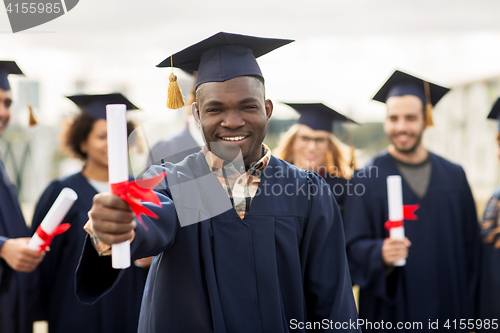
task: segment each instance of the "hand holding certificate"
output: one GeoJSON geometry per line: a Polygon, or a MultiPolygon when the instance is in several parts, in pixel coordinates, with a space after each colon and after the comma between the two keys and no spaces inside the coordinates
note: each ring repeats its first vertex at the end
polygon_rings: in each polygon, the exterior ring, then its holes
{"type": "MultiPolygon", "coordinates": [[[[389,220],[385,223],[385,227],[389,230],[389,237],[392,239],[398,239],[402,240],[405,239],[404,219],[412,220],[416,220],[417,216],[413,213],[419,208],[419,205],[411,205],[403,206],[402,179],[400,175],[387,176],[388,206],[388,210],[389,220]]],[[[392,266],[400,267],[406,265],[406,259],[403,258],[395,262],[392,266]]]]}
{"type": "MultiPolygon", "coordinates": [[[[142,205],[141,201],[148,201],[160,206],[159,198],[150,190],[153,188],[165,178],[165,172],[150,178],[131,182],[128,181],[128,162],[127,131],[126,108],[125,104],[111,104],[107,106],[107,129],[108,151],[108,169],[111,192],[126,201],[138,220],[147,231],[147,227],[143,222],[140,215],[143,214],[157,218],[157,215],[142,205]]],[[[124,269],[130,267],[130,241],[126,241],[118,244],[112,244],[112,267],[116,269],[124,269]]]]}
{"type": "MultiPolygon", "coordinates": [[[[397,239],[404,239],[405,237],[403,217],[403,206],[402,187],[402,183],[401,176],[398,175],[395,175],[387,177],[388,205],[389,215],[389,220],[390,226],[389,228],[390,238],[397,239]]],[[[394,266],[402,266],[406,265],[406,259],[400,259],[394,263],[394,266]]]]}

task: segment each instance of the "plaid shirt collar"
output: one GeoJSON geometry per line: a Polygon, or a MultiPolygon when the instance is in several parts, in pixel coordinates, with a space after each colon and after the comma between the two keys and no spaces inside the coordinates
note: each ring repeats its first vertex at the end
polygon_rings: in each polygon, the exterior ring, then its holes
{"type": "MultiPolygon", "coordinates": [[[[259,177],[259,173],[256,172],[266,167],[269,163],[271,156],[271,150],[264,144],[262,144],[262,158],[258,161],[251,164],[246,172],[248,176],[259,177]]],[[[207,163],[210,168],[211,172],[218,174],[222,174],[224,164],[224,160],[215,155],[204,145],[203,150],[207,163]]],[[[224,170],[227,174],[227,171],[233,169],[235,173],[241,174],[245,173],[241,166],[239,171],[236,167],[228,167],[232,162],[230,163],[226,163],[224,170]]]]}

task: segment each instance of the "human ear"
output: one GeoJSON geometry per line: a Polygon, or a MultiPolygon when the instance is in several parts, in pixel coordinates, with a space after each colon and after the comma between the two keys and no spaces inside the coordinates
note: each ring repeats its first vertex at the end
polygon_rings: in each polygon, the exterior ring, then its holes
{"type": "Polygon", "coordinates": [[[199,127],[200,123],[200,115],[197,101],[192,104],[192,114],[199,127]]]}
{"type": "Polygon", "coordinates": [[[89,140],[84,140],[86,141],[81,142],[79,146],[81,152],[85,153],[85,155],[88,151],[88,143],[87,141],[89,140]]]}
{"type": "Polygon", "coordinates": [[[271,100],[270,99],[266,99],[268,100],[265,100],[265,107],[266,113],[267,121],[268,123],[272,115],[273,109],[273,104],[271,100]]]}

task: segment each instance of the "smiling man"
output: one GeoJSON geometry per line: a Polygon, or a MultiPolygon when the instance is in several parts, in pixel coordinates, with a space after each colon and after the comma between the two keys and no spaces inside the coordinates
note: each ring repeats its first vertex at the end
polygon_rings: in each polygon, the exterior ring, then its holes
{"type": "MultiPolygon", "coordinates": [[[[397,322],[407,323],[420,322],[425,326],[407,328],[404,332],[427,330],[429,322],[440,321],[438,330],[444,330],[447,322],[456,331],[452,324],[455,318],[474,319],[478,264],[479,236],[475,206],[471,192],[462,168],[428,151],[422,144],[422,137],[425,130],[431,123],[431,106],[435,105],[449,89],[425,81],[397,70],[375,96],[376,100],[387,104],[387,116],[384,123],[384,129],[391,143],[387,150],[379,154],[354,176],[354,183],[365,187],[365,195],[348,197],[345,207],[345,220],[347,251],[353,283],[360,285],[359,318],[371,322],[391,322],[396,329],[397,322]],[[405,205],[418,204],[418,220],[405,222],[405,233],[407,237],[403,240],[389,239],[384,224],[388,219],[387,187],[386,180],[389,175],[401,175],[403,180],[403,201],[405,205]],[[406,257],[406,266],[394,267],[394,262],[406,257]],[[368,170],[372,170],[370,178],[368,170]]],[[[363,332],[377,331],[369,327],[362,327],[363,332]]]]}
{"type": "MultiPolygon", "coordinates": [[[[159,215],[159,220],[145,219],[150,231],[137,228],[132,214],[125,203],[115,196],[104,194],[96,197],[89,216],[97,248],[106,249],[103,245],[131,240],[132,258],[155,255],[150,271],[141,309],[139,332],[247,332],[332,331],[340,326],[344,331],[359,332],[356,326],[357,316],[347,264],[341,217],[331,191],[319,176],[309,171],[303,171],[273,156],[263,142],[267,125],[273,110],[273,103],[265,97],[264,80],[256,58],[292,41],[219,33],[172,56],[175,65],[183,69],[198,70],[196,96],[193,113],[203,133],[206,145],[202,152],[190,155],[178,164],[168,164],[150,169],[153,174],[167,170],[167,180],[163,189],[156,191],[162,203],[161,208],[150,207],[159,215]]],[[[112,270],[109,257],[99,257],[91,242],[87,240],[76,277],[77,294],[83,302],[92,302],[108,291],[121,275],[120,271],[112,270]]],[[[160,66],[172,63],[168,57],[160,66]]]]}
{"type": "MultiPolygon", "coordinates": [[[[24,220],[18,201],[15,187],[10,181],[3,163],[0,158],[0,333],[23,333],[32,331],[32,325],[28,317],[28,293],[29,277],[25,273],[33,271],[41,261],[45,254],[28,248],[29,232],[24,220]]],[[[12,93],[8,78],[9,74],[24,75],[14,61],[0,61],[0,137],[3,133],[9,122],[11,114],[12,93]]]]}

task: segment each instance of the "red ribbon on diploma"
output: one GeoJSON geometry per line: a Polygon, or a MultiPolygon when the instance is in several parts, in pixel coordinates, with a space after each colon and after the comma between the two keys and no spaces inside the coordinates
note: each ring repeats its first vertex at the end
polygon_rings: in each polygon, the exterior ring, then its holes
{"type": "MultiPolygon", "coordinates": [[[[403,219],[410,220],[418,220],[418,216],[414,212],[419,209],[420,206],[417,204],[413,205],[404,205],[403,208],[403,219]]],[[[384,226],[387,230],[391,231],[389,230],[393,228],[403,227],[405,225],[404,224],[403,220],[397,221],[391,221],[389,220],[385,222],[384,226]]]]}
{"type": "Polygon", "coordinates": [[[56,236],[63,233],[69,229],[71,225],[70,223],[66,223],[59,225],[51,234],[47,234],[41,227],[41,225],[37,228],[36,233],[44,242],[40,247],[39,254],[45,250],[48,246],[50,246],[55,236],[56,236]]]}
{"type": "Polygon", "coordinates": [[[148,228],[141,218],[141,214],[155,218],[159,217],[152,211],[143,205],[141,201],[151,202],[157,206],[161,206],[159,199],[153,190],[166,176],[166,172],[162,173],[148,178],[139,179],[131,182],[125,181],[120,183],[110,184],[111,190],[112,193],[119,196],[122,200],[126,201],[129,206],[145,230],[148,230],[148,228]]]}

